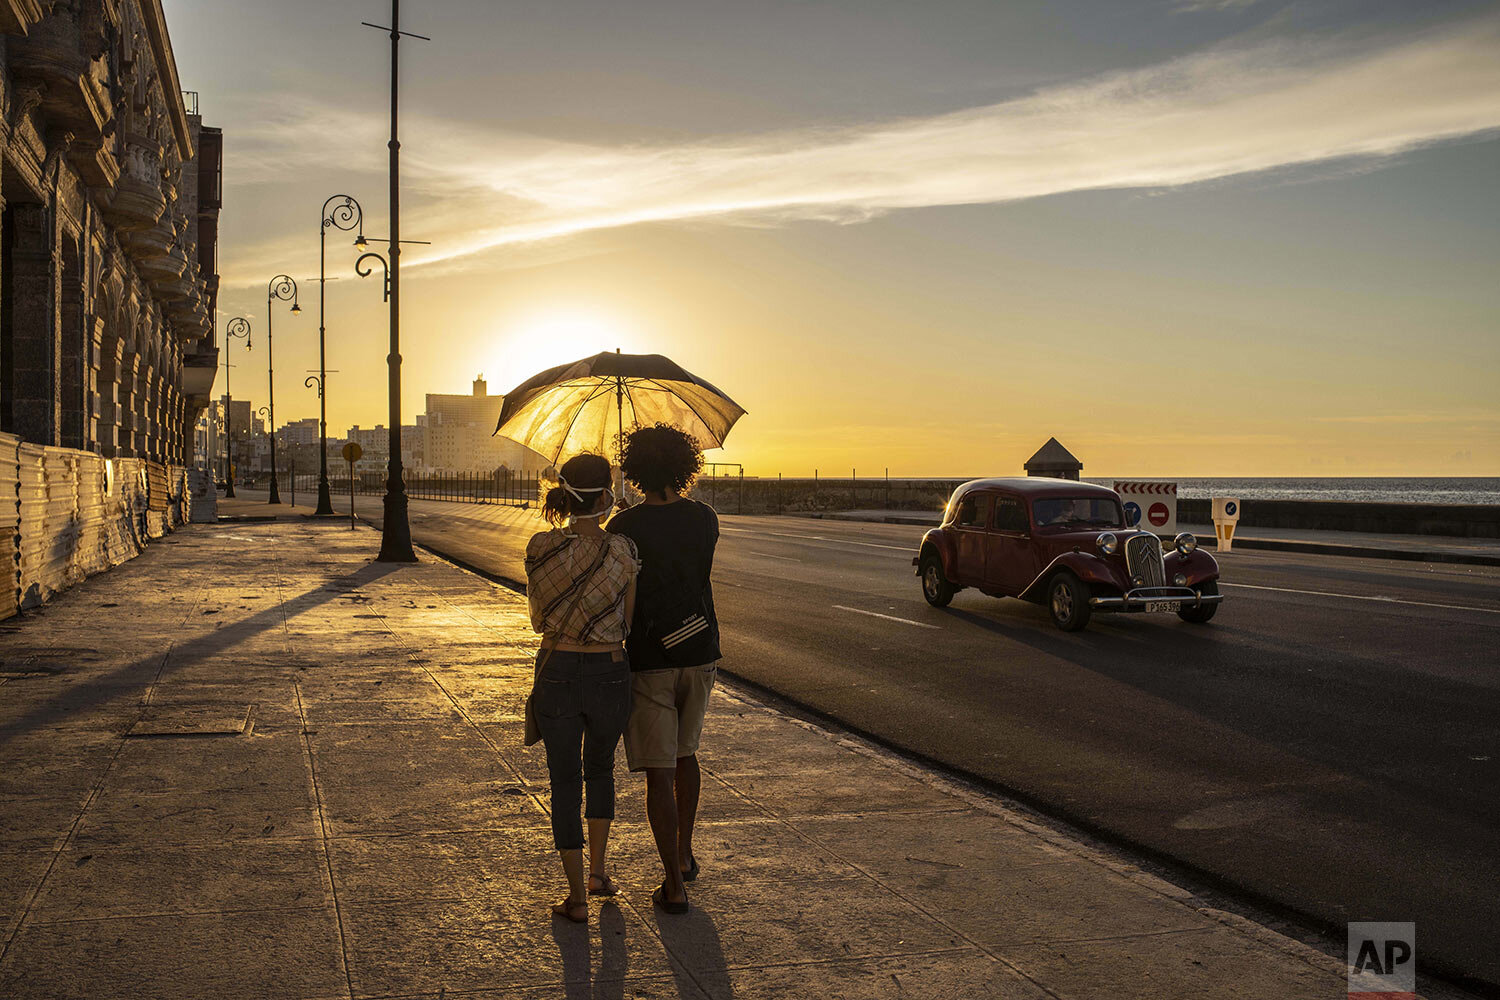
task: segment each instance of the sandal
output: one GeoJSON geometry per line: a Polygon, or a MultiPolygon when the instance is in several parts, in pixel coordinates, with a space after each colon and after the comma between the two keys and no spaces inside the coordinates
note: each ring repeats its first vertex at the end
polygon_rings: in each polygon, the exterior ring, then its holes
{"type": "Polygon", "coordinates": [[[599,875],[589,874],[588,879],[589,887],[587,891],[588,896],[611,897],[618,895],[618,888],[608,875],[599,875]],[[591,886],[595,882],[599,882],[599,888],[595,889],[591,886]]]}
{"type": "Polygon", "coordinates": [[[689,912],[691,906],[686,899],[679,902],[670,901],[666,897],[666,886],[664,882],[652,895],[652,904],[671,914],[685,914],[689,912]]]}
{"type": "Polygon", "coordinates": [[[588,907],[586,901],[575,906],[571,905],[571,896],[550,907],[554,916],[562,917],[576,924],[586,923],[588,919],[588,907]],[[582,916],[575,916],[574,912],[582,910],[582,916]]]}
{"type": "Polygon", "coordinates": [[[699,873],[699,866],[695,855],[690,855],[690,864],[688,868],[682,872],[682,877],[685,882],[691,882],[695,881],[699,873]]]}

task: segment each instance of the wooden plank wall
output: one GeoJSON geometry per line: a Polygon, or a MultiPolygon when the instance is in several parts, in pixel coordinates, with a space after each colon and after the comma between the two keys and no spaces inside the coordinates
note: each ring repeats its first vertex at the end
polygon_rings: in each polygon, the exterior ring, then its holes
{"type": "Polygon", "coordinates": [[[57,592],[138,555],[150,539],[159,538],[189,520],[191,500],[184,469],[138,459],[106,459],[89,452],[23,443],[13,436],[0,434],[0,565],[11,567],[8,581],[0,584],[0,619],[41,604],[57,592]]]}

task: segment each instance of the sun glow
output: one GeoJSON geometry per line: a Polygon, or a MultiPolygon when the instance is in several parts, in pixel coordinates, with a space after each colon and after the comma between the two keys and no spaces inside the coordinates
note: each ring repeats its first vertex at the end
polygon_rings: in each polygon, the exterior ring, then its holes
{"type": "Polygon", "coordinates": [[[628,354],[640,350],[637,333],[618,318],[596,310],[578,307],[557,307],[542,310],[526,315],[509,324],[493,336],[488,370],[492,372],[491,392],[505,392],[531,376],[545,369],[607,351],[620,350],[628,354]]]}

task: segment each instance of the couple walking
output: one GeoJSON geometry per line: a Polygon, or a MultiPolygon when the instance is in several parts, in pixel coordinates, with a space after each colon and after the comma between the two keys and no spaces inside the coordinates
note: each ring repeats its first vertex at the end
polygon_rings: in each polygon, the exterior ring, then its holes
{"type": "Polygon", "coordinates": [[[617,890],[605,867],[609,828],[614,815],[615,750],[623,735],[629,769],[646,775],[646,812],[666,875],[652,902],[670,914],[689,911],[685,884],[698,876],[692,841],[701,783],[696,751],[720,653],[710,580],[719,522],[711,507],[683,496],[702,467],[702,453],[692,438],[676,428],[662,425],[638,429],[626,437],[621,457],[622,474],[646,496],[644,502],[608,518],[615,505],[610,462],[598,455],[578,455],[565,462],[543,500],[543,514],[554,527],[531,537],[525,556],[532,627],[543,636],[527,711],[527,744],[544,741],[551,787],[552,829],[570,891],[552,912],[576,923],[588,920],[587,896],[614,896],[617,890]],[[580,804],[588,827],[586,872],[580,804]]]}

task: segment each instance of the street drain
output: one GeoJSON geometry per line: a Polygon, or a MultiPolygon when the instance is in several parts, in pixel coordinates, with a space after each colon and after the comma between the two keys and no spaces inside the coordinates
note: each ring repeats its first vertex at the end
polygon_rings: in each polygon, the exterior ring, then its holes
{"type": "Polygon", "coordinates": [[[127,738],[156,737],[189,737],[234,736],[248,733],[251,729],[254,703],[241,709],[222,705],[169,706],[149,709],[125,734],[127,738]]]}

